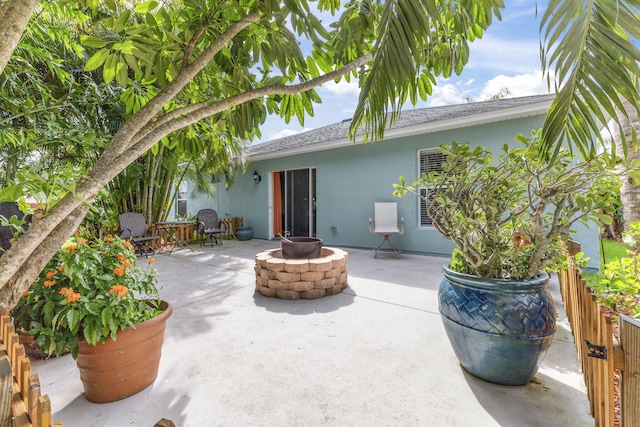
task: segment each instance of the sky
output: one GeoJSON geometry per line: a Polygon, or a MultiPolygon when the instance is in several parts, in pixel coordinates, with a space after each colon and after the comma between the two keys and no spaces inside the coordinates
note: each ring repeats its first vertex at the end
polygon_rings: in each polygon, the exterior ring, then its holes
{"type": "MultiPolygon", "coordinates": [[[[470,45],[470,59],[460,76],[454,75],[448,79],[438,78],[437,84],[428,100],[415,106],[407,105],[403,109],[431,107],[466,103],[468,97],[480,102],[497,93],[503,88],[508,88],[511,93],[508,97],[515,97],[549,93],[541,69],[539,49],[540,43],[539,29],[541,17],[546,6],[547,1],[515,0],[505,0],[506,7],[501,11],[502,21],[495,20],[481,39],[477,40],[470,45]]],[[[258,142],[262,142],[325,126],[351,118],[356,106],[359,92],[357,81],[328,83],[316,89],[323,102],[314,106],[314,116],[305,118],[304,128],[294,117],[287,125],[282,118],[271,116],[261,128],[262,137],[258,142]]]]}

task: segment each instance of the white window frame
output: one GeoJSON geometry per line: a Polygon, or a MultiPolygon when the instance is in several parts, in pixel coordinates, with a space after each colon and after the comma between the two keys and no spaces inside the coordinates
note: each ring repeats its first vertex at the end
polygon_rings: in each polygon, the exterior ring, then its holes
{"type": "MultiPolygon", "coordinates": [[[[447,160],[438,147],[426,149],[418,150],[418,176],[433,171],[442,171],[442,164],[447,160]],[[432,157],[431,159],[427,159],[427,157],[432,157]]],[[[418,227],[423,228],[433,228],[432,221],[426,212],[426,202],[423,198],[419,197],[417,210],[418,216],[418,227]]],[[[417,189],[421,195],[426,195],[429,190],[429,187],[421,187],[417,189]]]]}
{"type": "Polygon", "coordinates": [[[187,206],[188,202],[188,198],[187,194],[188,188],[186,181],[182,181],[178,187],[176,198],[175,207],[175,216],[180,216],[180,204],[183,203],[185,212],[184,215],[188,215],[188,208],[187,206]]]}

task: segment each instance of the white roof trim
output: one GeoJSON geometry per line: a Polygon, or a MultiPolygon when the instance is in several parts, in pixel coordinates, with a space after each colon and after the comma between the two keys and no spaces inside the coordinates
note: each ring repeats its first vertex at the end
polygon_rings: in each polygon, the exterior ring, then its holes
{"type": "MultiPolygon", "coordinates": [[[[553,101],[549,100],[470,115],[399,128],[395,128],[385,131],[385,139],[381,142],[400,138],[480,125],[502,121],[546,114],[553,101]]],[[[360,134],[355,143],[347,137],[329,141],[252,155],[249,157],[249,161],[255,161],[286,157],[290,156],[351,146],[363,142],[360,134]]]]}

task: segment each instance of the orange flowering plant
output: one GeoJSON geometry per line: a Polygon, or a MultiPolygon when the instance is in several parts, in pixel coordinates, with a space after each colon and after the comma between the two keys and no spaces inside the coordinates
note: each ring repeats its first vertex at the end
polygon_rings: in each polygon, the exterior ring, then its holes
{"type": "MultiPolygon", "coordinates": [[[[157,287],[157,272],[148,265],[145,270],[136,265],[136,256],[130,243],[117,238],[106,238],[102,240],[75,237],[66,243],[49,262],[37,280],[23,296],[11,313],[17,327],[28,334],[36,336],[38,344],[48,354],[59,354],[69,349],[75,359],[77,355],[78,342],[82,340],[94,345],[110,338],[115,340],[117,332],[158,315],[161,311],[157,287]]],[[[147,264],[153,263],[153,259],[148,259],[147,264]]]]}

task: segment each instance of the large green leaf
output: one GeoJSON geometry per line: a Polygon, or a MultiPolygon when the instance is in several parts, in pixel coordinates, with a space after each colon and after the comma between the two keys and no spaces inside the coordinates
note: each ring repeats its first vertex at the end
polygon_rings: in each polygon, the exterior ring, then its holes
{"type": "MultiPolygon", "coordinates": [[[[597,142],[605,144],[600,132],[606,126],[609,119],[613,119],[615,127],[621,125],[616,115],[617,110],[625,112],[619,97],[626,98],[636,111],[640,111],[640,98],[638,90],[640,51],[636,46],[640,32],[639,3],[632,0],[577,0],[571,1],[551,0],[540,24],[543,40],[541,55],[543,68],[549,81],[554,74],[558,86],[557,95],[548,113],[543,130],[543,152],[556,154],[562,142],[566,140],[586,157],[593,156],[598,148],[597,142]]],[[[638,138],[633,131],[632,137],[635,142],[638,138]]]]}
{"type": "Polygon", "coordinates": [[[81,35],[80,38],[81,43],[86,46],[96,48],[103,48],[107,43],[103,40],[97,37],[86,35],[81,35]]]}
{"type": "Polygon", "coordinates": [[[5,188],[0,188],[0,202],[7,201],[15,201],[19,199],[19,198],[23,196],[23,190],[21,185],[11,185],[5,188]]]}
{"type": "Polygon", "coordinates": [[[499,10],[505,6],[501,0],[485,0],[473,2],[454,2],[450,1],[436,2],[429,0],[393,0],[385,2],[377,27],[378,31],[374,46],[374,62],[362,73],[360,98],[351,124],[350,133],[352,137],[359,128],[364,125],[365,139],[381,139],[385,130],[397,120],[401,106],[409,98],[414,102],[427,96],[431,90],[431,83],[439,75],[446,76],[460,72],[468,60],[469,51],[468,42],[475,40],[491,23],[494,16],[500,17],[499,10]]]}
{"type": "Polygon", "coordinates": [[[135,12],[140,13],[146,13],[151,11],[157,7],[158,5],[159,4],[155,1],[146,1],[135,6],[135,12]]]}
{"type": "Polygon", "coordinates": [[[87,71],[92,71],[103,65],[105,61],[109,55],[109,49],[104,48],[93,54],[86,63],[84,69],[87,71]]]}

